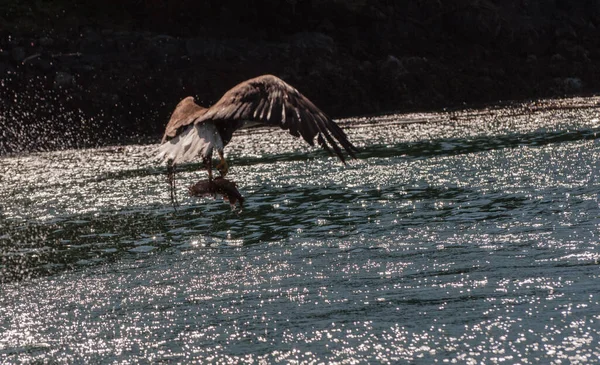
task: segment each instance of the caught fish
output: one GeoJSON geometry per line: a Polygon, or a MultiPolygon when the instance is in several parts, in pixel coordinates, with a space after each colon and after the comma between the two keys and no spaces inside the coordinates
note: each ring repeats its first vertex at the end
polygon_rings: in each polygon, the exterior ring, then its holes
{"type": "Polygon", "coordinates": [[[237,188],[236,183],[222,177],[218,177],[211,180],[202,180],[189,187],[189,194],[196,197],[209,196],[216,197],[216,195],[222,195],[224,200],[229,201],[230,204],[233,210],[238,201],[241,210],[243,206],[244,199],[237,188]]]}

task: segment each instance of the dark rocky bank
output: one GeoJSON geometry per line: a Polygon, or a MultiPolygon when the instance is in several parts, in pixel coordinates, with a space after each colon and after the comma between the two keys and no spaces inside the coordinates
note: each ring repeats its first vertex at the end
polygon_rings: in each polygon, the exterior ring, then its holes
{"type": "Polygon", "coordinates": [[[249,1],[242,4],[224,1],[115,1],[36,2],[32,5],[0,0],[0,153],[101,145],[159,138],[174,106],[185,96],[194,95],[201,104],[210,105],[236,83],[263,73],[275,74],[292,84],[334,118],[391,111],[435,109],[501,101],[592,93],[600,91],[600,1],[467,0],[444,2],[437,0],[414,1],[318,0],[249,1]]]}

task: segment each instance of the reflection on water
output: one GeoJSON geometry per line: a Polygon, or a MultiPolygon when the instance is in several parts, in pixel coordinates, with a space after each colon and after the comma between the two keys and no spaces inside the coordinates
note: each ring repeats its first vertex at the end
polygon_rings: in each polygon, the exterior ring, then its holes
{"type": "Polygon", "coordinates": [[[0,362],[106,363],[111,362],[333,362],[583,363],[600,361],[599,332],[600,188],[600,109],[598,99],[574,99],[557,106],[550,102],[513,107],[435,114],[396,115],[345,120],[349,137],[362,149],[358,160],[346,166],[276,130],[248,130],[235,137],[228,151],[231,164],[230,176],[246,199],[244,212],[235,212],[223,201],[187,197],[187,186],[205,177],[199,164],[183,165],[177,179],[181,207],[175,212],[171,206],[163,168],[150,161],[155,146],[132,146],[45,153],[0,158],[3,188],[0,193],[0,362]]]}

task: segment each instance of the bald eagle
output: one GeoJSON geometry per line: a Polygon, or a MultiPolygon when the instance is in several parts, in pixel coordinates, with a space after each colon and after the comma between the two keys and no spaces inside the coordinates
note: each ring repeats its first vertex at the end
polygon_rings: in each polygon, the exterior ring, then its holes
{"type": "Polygon", "coordinates": [[[228,165],[223,152],[224,148],[230,141],[234,132],[245,125],[256,123],[279,127],[288,131],[292,136],[301,137],[313,147],[315,138],[318,144],[330,153],[334,152],[344,164],[345,159],[342,147],[351,158],[356,158],[357,148],[350,142],[342,129],[307,98],[287,83],[273,75],[263,75],[240,83],[225,93],[217,103],[207,109],[198,105],[191,96],[184,99],[177,105],[167,125],[158,153],[158,159],[165,161],[171,166],[200,157],[208,173],[208,178],[212,181],[212,154],[216,150],[221,161],[215,166],[223,178],[228,173],[228,165]]]}

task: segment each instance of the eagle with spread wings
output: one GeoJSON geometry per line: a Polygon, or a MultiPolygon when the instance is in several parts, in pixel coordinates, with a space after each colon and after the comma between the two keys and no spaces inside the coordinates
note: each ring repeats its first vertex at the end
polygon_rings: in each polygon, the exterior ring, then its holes
{"type": "Polygon", "coordinates": [[[291,135],[302,138],[313,147],[315,141],[331,154],[335,153],[344,164],[346,160],[345,153],[352,158],[356,158],[357,149],[348,139],[345,133],[337,124],[297,90],[276,76],[270,75],[263,75],[240,83],[225,93],[218,102],[209,108],[205,108],[196,104],[191,96],[185,98],[176,107],[167,125],[158,153],[158,159],[165,161],[171,166],[200,157],[208,173],[209,180],[212,180],[212,153],[216,151],[220,160],[216,167],[223,178],[229,169],[223,150],[230,141],[235,131],[248,124],[261,124],[269,126],[277,126],[288,131],[291,135]]]}

